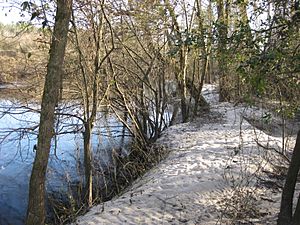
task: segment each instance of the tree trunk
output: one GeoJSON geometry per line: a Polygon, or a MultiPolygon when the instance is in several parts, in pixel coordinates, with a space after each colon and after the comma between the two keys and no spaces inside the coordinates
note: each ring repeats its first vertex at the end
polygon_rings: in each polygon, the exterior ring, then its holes
{"type": "Polygon", "coordinates": [[[86,201],[87,206],[90,207],[92,206],[93,198],[93,188],[92,165],[92,160],[91,141],[92,126],[89,120],[83,125],[85,126],[85,130],[83,134],[84,142],[84,158],[85,178],[85,183],[84,198],[86,201]]]}
{"type": "MultiPolygon", "coordinates": [[[[179,90],[180,98],[181,102],[181,106],[182,122],[186,122],[188,121],[189,113],[189,108],[187,102],[187,88],[186,84],[187,74],[187,67],[188,51],[187,46],[186,46],[182,44],[180,47],[179,54],[179,65],[175,65],[175,75],[179,90]]],[[[180,31],[179,24],[177,20],[177,16],[176,16],[174,8],[171,5],[170,1],[165,0],[166,7],[170,14],[173,24],[173,29],[175,33],[176,39],[181,41],[184,39],[183,38],[180,31]]]]}
{"type": "Polygon", "coordinates": [[[292,222],[293,222],[292,225],[300,225],[300,195],[299,193],[297,205],[295,210],[292,222]]]}
{"type": "Polygon", "coordinates": [[[62,65],[64,60],[65,50],[67,39],[68,27],[70,19],[72,7],[72,0],[57,0],[57,10],[55,20],[54,34],[53,33],[49,60],[42,101],[37,148],[35,159],[33,165],[29,188],[29,199],[27,213],[26,224],[29,225],[44,224],[46,216],[45,201],[45,183],[47,166],[51,144],[51,140],[54,134],[54,125],[55,115],[54,117],[55,107],[58,103],[60,84],[63,70],[62,69],[62,65]]]}
{"type": "Polygon", "coordinates": [[[217,1],[218,23],[218,63],[219,83],[219,87],[220,91],[219,96],[219,100],[220,102],[229,100],[228,81],[228,77],[227,58],[227,32],[228,20],[229,4],[228,0],[227,0],[225,5],[224,7],[224,2],[223,0],[219,0],[217,1]]]}
{"type": "Polygon", "coordinates": [[[293,217],[292,207],[293,209],[293,198],[298,174],[300,167],[300,129],[298,132],[297,138],[292,157],[290,165],[288,171],[287,176],[283,190],[282,195],[280,210],[280,212],[278,218],[277,225],[285,225],[292,224],[292,220],[293,221],[293,225],[297,225],[300,223],[299,220],[299,199],[298,201],[297,208],[293,217]]]}
{"type": "Polygon", "coordinates": [[[199,71],[199,84],[197,92],[195,99],[195,105],[193,113],[193,116],[196,116],[199,104],[199,100],[201,99],[201,94],[204,83],[204,79],[205,80],[207,75],[208,61],[208,57],[206,45],[205,41],[205,37],[203,26],[203,21],[202,8],[201,1],[197,0],[196,1],[197,11],[198,25],[199,27],[198,28],[200,35],[201,54],[199,56],[200,59],[202,59],[201,63],[202,69],[201,67],[201,71],[199,71]]]}
{"type": "MultiPolygon", "coordinates": [[[[237,6],[238,6],[239,15],[235,20],[235,26],[239,31],[241,35],[240,43],[239,44],[240,48],[237,52],[244,57],[248,57],[250,58],[256,48],[253,43],[254,38],[251,32],[251,30],[250,21],[247,13],[247,9],[249,2],[249,0],[243,0],[238,2],[237,6]]],[[[236,99],[240,99],[243,95],[245,91],[243,89],[241,75],[238,73],[235,74],[235,80],[232,82],[235,84],[234,87],[235,92],[234,93],[234,98],[236,99]]]]}
{"type": "Polygon", "coordinates": [[[207,73],[205,82],[210,84],[213,82],[212,73],[212,69],[213,64],[212,59],[213,61],[212,52],[213,34],[213,17],[212,4],[212,0],[209,0],[208,8],[207,10],[208,15],[207,15],[209,23],[209,27],[207,31],[208,32],[207,37],[207,73]]]}
{"type": "Polygon", "coordinates": [[[187,47],[183,46],[183,50],[182,52],[183,56],[183,61],[181,61],[181,65],[182,81],[182,88],[183,94],[181,99],[182,105],[182,118],[183,122],[187,122],[189,117],[189,107],[187,103],[187,83],[186,85],[187,79],[187,67],[188,51],[187,47]]]}

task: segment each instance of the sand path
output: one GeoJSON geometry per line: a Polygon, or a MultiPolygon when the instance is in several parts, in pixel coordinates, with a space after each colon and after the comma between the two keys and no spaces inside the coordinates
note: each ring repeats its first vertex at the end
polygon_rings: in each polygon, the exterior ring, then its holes
{"type": "Polygon", "coordinates": [[[218,104],[217,96],[212,87],[208,86],[204,91],[204,95],[211,102],[211,112],[192,122],[173,126],[167,129],[158,142],[171,150],[169,156],[158,165],[135,182],[123,195],[103,204],[93,207],[86,215],[79,217],[75,224],[87,225],[102,224],[118,224],[122,225],[153,224],[198,224],[202,225],[219,224],[227,224],[230,220],[226,219],[226,210],[230,212],[230,207],[244,207],[230,201],[236,197],[236,189],[255,191],[254,197],[246,191],[253,201],[256,210],[263,215],[260,219],[251,218],[251,210],[245,211],[245,219],[253,222],[248,224],[274,224],[281,194],[272,188],[273,194],[270,198],[270,191],[263,186],[258,187],[256,175],[267,176],[260,171],[273,171],[265,159],[264,154],[255,142],[255,138],[263,143],[267,142],[271,145],[280,146],[280,138],[271,137],[261,132],[255,131],[247,121],[243,120],[242,114],[249,112],[242,107],[234,107],[229,103],[218,104]],[[268,207],[264,208],[267,203],[268,207]]]}

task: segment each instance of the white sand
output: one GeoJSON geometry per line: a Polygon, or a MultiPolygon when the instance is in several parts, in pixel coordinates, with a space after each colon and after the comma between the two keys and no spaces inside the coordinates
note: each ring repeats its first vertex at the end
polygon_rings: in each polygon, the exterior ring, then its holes
{"type": "MultiPolygon", "coordinates": [[[[268,158],[274,163],[273,154],[257,146],[255,138],[261,143],[277,149],[281,146],[281,139],[277,137],[271,137],[260,131],[256,130],[246,121],[242,119],[242,115],[254,113],[259,116],[262,112],[256,109],[246,109],[240,106],[234,107],[228,103],[218,104],[215,87],[207,85],[203,93],[212,105],[210,114],[189,123],[176,125],[169,128],[157,142],[168,147],[171,151],[168,157],[144,176],[138,180],[121,196],[90,209],[88,213],[78,218],[75,224],[89,225],[98,224],[175,224],[198,224],[202,225],[219,224],[231,224],[231,217],[236,217],[240,224],[268,224],[275,224],[280,202],[280,191],[264,171],[272,172],[272,166],[264,159],[268,158]],[[258,177],[266,179],[270,186],[258,185],[258,177]],[[257,219],[255,215],[261,215],[257,219]]],[[[290,146],[291,150],[295,140],[291,140],[290,146]]]]}

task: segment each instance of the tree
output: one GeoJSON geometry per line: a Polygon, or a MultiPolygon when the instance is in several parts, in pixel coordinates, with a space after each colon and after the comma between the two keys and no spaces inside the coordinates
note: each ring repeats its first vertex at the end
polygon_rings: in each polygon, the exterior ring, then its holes
{"type": "Polygon", "coordinates": [[[287,176],[283,190],[282,195],[280,210],[277,223],[279,225],[289,225],[287,224],[295,225],[299,225],[300,223],[300,196],[299,196],[297,205],[295,210],[293,214],[293,198],[295,190],[295,186],[297,181],[298,174],[300,169],[300,131],[299,129],[292,157],[288,171],[287,176]]]}
{"type": "Polygon", "coordinates": [[[228,59],[227,52],[228,52],[227,47],[228,26],[229,20],[228,21],[230,5],[230,0],[225,0],[225,4],[223,0],[218,0],[217,3],[217,8],[218,18],[217,22],[218,40],[218,48],[217,52],[218,58],[218,66],[220,95],[219,96],[219,100],[220,102],[230,100],[229,98],[230,94],[229,95],[228,80],[229,75],[228,72],[228,62],[227,57],[228,59]]]}
{"type": "Polygon", "coordinates": [[[129,116],[131,121],[134,121],[135,131],[133,136],[141,143],[146,144],[157,139],[164,128],[168,123],[164,115],[167,107],[166,79],[166,75],[167,64],[164,50],[166,46],[165,28],[164,19],[164,14],[161,6],[157,4],[152,4],[152,2],[137,2],[130,4],[130,12],[133,16],[128,15],[122,18],[127,23],[127,28],[133,35],[125,41],[123,34],[121,40],[124,49],[123,56],[128,55],[123,60],[129,60],[129,64],[133,65],[131,69],[132,73],[126,73],[137,82],[131,87],[128,86],[128,81],[124,82],[117,78],[116,85],[117,92],[123,100],[123,104],[129,116]],[[137,107],[133,111],[130,105],[133,103],[137,107]]]}
{"type": "Polygon", "coordinates": [[[105,76],[106,74],[103,64],[109,56],[114,51],[114,41],[110,23],[104,9],[106,2],[105,0],[95,0],[83,4],[79,1],[78,9],[76,18],[73,14],[73,25],[74,37],[72,37],[77,54],[76,64],[75,66],[77,73],[74,74],[74,81],[76,81],[69,85],[79,93],[79,97],[83,111],[81,121],[83,124],[83,142],[85,179],[84,186],[84,196],[85,202],[88,207],[91,207],[93,202],[93,164],[92,147],[91,143],[93,127],[97,119],[97,115],[101,101],[107,94],[110,84],[105,85],[107,80],[105,76]],[[107,39],[111,41],[111,46],[108,50],[108,43],[107,39]]]}
{"type": "MultiPolygon", "coordinates": [[[[175,46],[169,46],[171,47],[175,47],[175,51],[178,56],[178,63],[176,62],[174,66],[175,77],[178,85],[180,95],[181,105],[182,122],[187,122],[188,118],[189,110],[188,106],[187,85],[187,78],[188,56],[189,47],[187,41],[187,39],[191,30],[191,25],[189,28],[188,23],[187,12],[185,11],[184,20],[185,18],[185,32],[181,32],[181,31],[175,10],[175,6],[172,6],[169,0],[165,0],[164,2],[172,20],[172,30],[174,33],[174,43],[170,43],[175,46]]],[[[183,2],[184,6],[185,4],[184,0],[183,2]]],[[[193,15],[191,19],[193,20],[193,15]]],[[[192,21],[190,23],[192,26],[192,21]]]]}
{"type": "Polygon", "coordinates": [[[182,121],[187,122],[192,111],[194,116],[198,110],[198,106],[206,106],[208,105],[201,94],[202,87],[206,76],[207,75],[208,61],[207,55],[208,49],[212,44],[208,41],[207,48],[205,41],[206,38],[204,26],[204,17],[202,11],[202,1],[196,1],[193,7],[185,1],[181,2],[181,9],[180,11],[185,22],[184,23],[180,23],[178,18],[176,4],[172,5],[170,1],[165,1],[165,7],[170,16],[170,22],[169,26],[171,28],[168,41],[170,50],[169,55],[173,62],[175,78],[178,86],[181,107],[182,121]]]}
{"type": "Polygon", "coordinates": [[[62,67],[64,60],[65,50],[67,41],[68,27],[71,15],[72,7],[72,0],[57,0],[57,9],[55,19],[55,23],[50,52],[50,56],[47,69],[47,73],[45,81],[44,90],[42,99],[37,149],[30,179],[29,190],[29,198],[26,221],[26,225],[44,224],[46,216],[45,203],[45,184],[46,174],[51,144],[51,140],[54,134],[55,108],[57,106],[59,98],[62,79],[63,68],[62,67]]]}

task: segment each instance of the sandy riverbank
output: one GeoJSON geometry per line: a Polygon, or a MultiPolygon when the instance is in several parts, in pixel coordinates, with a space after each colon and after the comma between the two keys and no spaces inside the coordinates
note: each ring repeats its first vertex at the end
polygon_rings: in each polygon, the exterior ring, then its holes
{"type": "MultiPolygon", "coordinates": [[[[216,94],[212,86],[207,86],[204,93],[211,105],[211,112],[192,122],[173,126],[169,128],[157,142],[165,146],[171,151],[168,157],[143,177],[135,182],[124,194],[110,201],[91,208],[87,214],[80,216],[74,224],[86,225],[101,224],[118,224],[122,225],[151,224],[197,224],[201,225],[224,224],[231,224],[232,220],[240,221],[240,224],[275,224],[280,202],[281,191],[276,184],[284,181],[273,180],[274,168],[271,164],[279,160],[275,153],[266,150],[258,146],[256,142],[276,148],[281,147],[281,138],[270,136],[250,125],[243,117],[250,114],[260,116],[263,112],[257,109],[240,106],[235,107],[228,103],[218,103],[216,94]]],[[[293,148],[294,141],[291,137],[289,149],[293,148]]]]}

